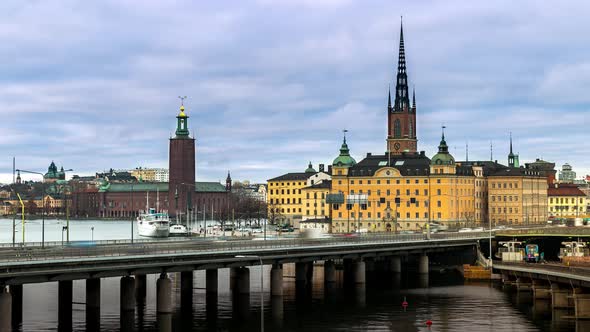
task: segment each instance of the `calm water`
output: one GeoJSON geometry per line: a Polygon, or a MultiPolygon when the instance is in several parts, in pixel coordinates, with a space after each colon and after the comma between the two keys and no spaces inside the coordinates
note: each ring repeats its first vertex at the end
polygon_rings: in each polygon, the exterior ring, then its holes
{"type": "MultiPolygon", "coordinates": [[[[284,287],[285,295],[281,301],[270,297],[268,279],[270,267],[265,267],[265,294],[264,299],[266,331],[516,331],[590,331],[590,322],[576,322],[566,317],[572,312],[551,310],[548,302],[533,302],[530,294],[519,294],[488,284],[464,284],[459,276],[452,274],[431,274],[429,281],[409,274],[402,277],[391,277],[369,280],[366,288],[343,287],[341,282],[328,289],[323,286],[323,270],[321,266],[314,267],[314,284],[309,290],[297,291],[294,280],[294,267],[287,263],[284,267],[285,282],[284,287]],[[401,304],[405,297],[409,305],[404,312],[401,304]],[[430,319],[433,323],[430,329],[424,323],[430,319]]],[[[132,330],[137,331],[260,331],[259,267],[252,267],[251,272],[251,296],[233,299],[229,289],[228,269],[221,269],[219,275],[219,293],[217,303],[208,303],[204,292],[205,282],[204,270],[194,272],[194,292],[192,305],[181,307],[178,274],[170,274],[174,287],[175,314],[159,317],[155,311],[155,285],[158,275],[149,275],[146,303],[138,307],[134,315],[121,317],[119,310],[119,278],[105,278],[102,282],[100,331],[132,330]]],[[[58,331],[57,294],[57,283],[24,285],[22,324],[17,331],[58,331]]],[[[94,239],[129,238],[130,226],[128,221],[71,221],[71,240],[90,240],[90,227],[95,226],[94,239]]],[[[96,324],[87,327],[85,307],[85,282],[74,281],[72,327],[74,331],[98,330],[96,324]]],[[[60,241],[62,225],[54,220],[46,223],[46,239],[60,241]]],[[[0,220],[0,242],[12,242],[12,220],[0,220]]],[[[35,233],[35,228],[40,229],[40,221],[32,221],[27,227],[27,241],[40,241],[40,235],[35,233]]]]}

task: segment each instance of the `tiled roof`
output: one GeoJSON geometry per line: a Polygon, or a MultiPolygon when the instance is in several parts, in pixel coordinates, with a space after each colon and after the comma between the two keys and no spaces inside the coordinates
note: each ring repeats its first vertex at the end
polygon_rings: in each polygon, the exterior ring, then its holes
{"type": "Polygon", "coordinates": [[[401,155],[392,155],[389,159],[387,154],[377,155],[367,154],[366,158],[365,158],[349,169],[349,176],[373,176],[377,170],[383,167],[390,166],[398,169],[403,176],[424,175],[428,175],[430,170],[430,159],[423,154],[413,153],[404,153],[401,155]]]}
{"type": "MultiPolygon", "coordinates": [[[[168,192],[169,188],[169,184],[165,182],[141,182],[139,183],[111,183],[106,186],[101,186],[99,192],[122,192],[141,191],[150,191],[154,192],[158,191],[163,192],[168,192]]],[[[215,182],[195,182],[195,192],[226,192],[225,187],[221,183],[215,182]]]]}
{"type": "Polygon", "coordinates": [[[292,180],[299,181],[306,180],[312,175],[316,173],[311,173],[299,172],[297,173],[288,173],[268,180],[269,182],[272,181],[288,181],[292,180]]]}
{"type": "Polygon", "coordinates": [[[551,185],[548,189],[548,196],[586,196],[577,186],[573,185],[560,184],[556,187],[551,185]]]}
{"type": "Polygon", "coordinates": [[[320,183],[315,184],[304,188],[302,189],[316,189],[331,188],[331,181],[329,180],[325,180],[320,183]]]}

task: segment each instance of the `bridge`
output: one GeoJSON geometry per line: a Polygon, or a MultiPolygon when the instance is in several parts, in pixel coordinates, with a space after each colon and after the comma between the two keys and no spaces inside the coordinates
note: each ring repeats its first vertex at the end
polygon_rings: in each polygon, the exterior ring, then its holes
{"type": "Polygon", "coordinates": [[[494,236],[497,237],[549,237],[578,237],[582,238],[586,237],[590,237],[590,227],[557,227],[554,226],[550,227],[530,227],[518,229],[512,229],[494,230],[494,236]]]}
{"type": "Polygon", "coordinates": [[[58,311],[60,320],[71,320],[72,280],[86,280],[86,310],[100,310],[100,279],[107,277],[121,277],[120,302],[122,312],[135,310],[136,297],[146,297],[146,274],[160,274],[157,284],[157,313],[168,313],[172,311],[171,295],[172,287],[167,273],[180,272],[181,282],[181,299],[192,297],[193,285],[193,270],[206,270],[206,294],[216,297],[218,285],[218,268],[230,268],[230,286],[235,293],[248,295],[250,287],[249,266],[258,265],[271,265],[271,295],[282,296],[283,264],[295,263],[296,283],[310,284],[314,261],[323,261],[325,283],[335,282],[335,261],[343,261],[344,279],[356,284],[365,284],[367,263],[381,262],[392,272],[402,272],[402,257],[416,256],[418,260],[418,273],[428,274],[428,254],[449,251],[464,251],[474,247],[481,240],[489,239],[489,232],[471,232],[469,233],[413,234],[404,235],[376,234],[358,236],[314,239],[254,240],[189,240],[131,243],[124,241],[70,243],[67,247],[56,243],[51,244],[0,248],[0,323],[0,331],[11,324],[12,310],[22,313],[22,284],[58,281],[58,311]]]}
{"type": "Polygon", "coordinates": [[[502,279],[505,285],[514,285],[518,291],[532,291],[534,300],[550,300],[553,309],[568,308],[574,308],[576,319],[590,319],[590,294],[586,293],[590,285],[590,267],[580,267],[568,266],[556,263],[548,263],[544,264],[538,263],[502,262],[500,263],[494,263],[493,268],[502,274],[502,279]]]}

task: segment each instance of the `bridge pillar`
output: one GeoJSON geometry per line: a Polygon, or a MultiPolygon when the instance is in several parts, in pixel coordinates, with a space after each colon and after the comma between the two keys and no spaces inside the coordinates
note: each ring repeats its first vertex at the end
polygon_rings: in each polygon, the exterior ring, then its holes
{"type": "Polygon", "coordinates": [[[581,294],[574,292],[573,297],[575,312],[575,318],[578,319],[590,319],[590,294],[581,294]]]}
{"type": "Polygon", "coordinates": [[[552,307],[554,309],[558,309],[567,308],[571,307],[569,297],[571,293],[568,289],[565,289],[559,288],[557,284],[553,284],[552,283],[550,293],[551,291],[552,307]]]}
{"type": "MultiPolygon", "coordinates": [[[[218,291],[218,270],[216,269],[207,269],[206,272],[206,294],[211,295],[217,295],[218,291]]],[[[230,271],[232,270],[234,269],[230,269],[230,271]]]]}
{"type": "Polygon", "coordinates": [[[0,331],[4,332],[8,332],[12,331],[12,297],[6,286],[0,286],[0,331]]]}
{"type": "Polygon", "coordinates": [[[181,283],[181,307],[188,307],[192,306],[193,294],[193,271],[184,271],[180,273],[181,283]]]}
{"type": "Polygon", "coordinates": [[[390,268],[391,272],[396,273],[402,273],[401,258],[400,256],[395,256],[391,258],[390,263],[390,268]]]}
{"type": "Polygon", "coordinates": [[[15,326],[22,322],[22,317],[23,295],[23,285],[10,285],[9,290],[12,297],[12,324],[15,326]]]}
{"type": "Polygon", "coordinates": [[[120,281],[120,311],[135,311],[135,305],[136,301],[135,296],[135,278],[128,276],[123,276],[120,281]]]}
{"type": "Polygon", "coordinates": [[[230,290],[234,291],[235,290],[236,282],[238,277],[238,273],[239,267],[232,267],[229,272],[230,278],[229,282],[230,290]]]}
{"type": "Polygon", "coordinates": [[[156,304],[157,313],[172,313],[172,302],[171,298],[172,286],[171,281],[168,277],[166,273],[162,273],[157,281],[156,287],[157,297],[157,306],[156,304]]]}
{"type": "Polygon", "coordinates": [[[100,309],[101,295],[101,278],[92,278],[86,280],[86,308],[96,309],[100,309]]]}
{"type": "Polygon", "coordinates": [[[240,269],[239,267],[236,283],[237,293],[240,294],[249,294],[250,292],[250,271],[249,269],[245,267],[241,267],[240,269]]]}
{"type": "Polygon", "coordinates": [[[335,265],[334,261],[330,260],[324,262],[324,279],[325,283],[332,283],[336,282],[336,274],[335,265]]]}
{"type": "Polygon", "coordinates": [[[549,285],[544,282],[537,280],[533,280],[532,284],[533,296],[534,299],[551,299],[551,290],[549,285]]]}
{"type": "Polygon", "coordinates": [[[522,292],[520,291],[525,291],[527,292],[532,290],[532,284],[529,282],[525,282],[522,278],[518,277],[516,280],[516,283],[517,291],[522,292]]]}
{"type": "Polygon", "coordinates": [[[351,285],[354,283],[353,270],[353,260],[351,259],[346,258],[342,260],[343,270],[343,283],[346,285],[351,285]]]}
{"type": "Polygon", "coordinates": [[[273,264],[271,270],[271,278],[270,276],[271,284],[271,296],[275,296],[282,297],[283,295],[283,272],[282,265],[280,264],[273,264]]]}
{"type": "Polygon", "coordinates": [[[147,279],[145,274],[135,275],[135,284],[136,288],[135,289],[135,293],[136,301],[139,303],[144,303],[145,301],[147,290],[147,279]]]}
{"type": "Polygon", "coordinates": [[[296,284],[299,285],[306,285],[307,283],[307,263],[303,262],[296,262],[295,265],[295,274],[296,284]]]}
{"type": "Polygon", "coordinates": [[[419,257],[418,268],[418,273],[421,274],[428,274],[429,272],[429,259],[427,255],[425,254],[424,254],[419,257]]]}
{"type": "Polygon", "coordinates": [[[71,280],[67,280],[65,281],[59,281],[58,284],[58,330],[71,330],[72,324],[72,306],[73,284],[71,280]]]}
{"type": "Polygon", "coordinates": [[[357,284],[365,284],[366,282],[366,263],[360,259],[359,260],[353,263],[353,269],[354,283],[357,284]]]}

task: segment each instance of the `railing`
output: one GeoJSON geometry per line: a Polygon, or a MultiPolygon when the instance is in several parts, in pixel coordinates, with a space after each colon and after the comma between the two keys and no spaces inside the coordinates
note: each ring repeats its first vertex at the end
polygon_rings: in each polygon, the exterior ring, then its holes
{"type": "Polygon", "coordinates": [[[590,268],[586,267],[577,267],[567,266],[562,264],[556,263],[548,263],[544,264],[540,263],[512,262],[499,262],[494,264],[494,268],[502,270],[515,270],[510,267],[517,268],[525,268],[531,270],[535,270],[534,273],[547,274],[547,272],[554,272],[564,274],[569,274],[577,276],[586,277],[586,278],[590,277],[590,268]]]}
{"type": "Polygon", "coordinates": [[[13,264],[2,264],[9,262],[32,263],[37,261],[44,262],[51,260],[61,260],[83,258],[102,258],[126,256],[165,255],[173,254],[178,255],[185,254],[189,255],[251,251],[269,251],[285,249],[328,249],[348,246],[353,247],[389,244],[408,243],[426,243],[434,241],[443,242],[466,239],[475,241],[489,236],[488,232],[472,232],[464,233],[432,234],[428,241],[425,234],[394,235],[390,234],[375,234],[351,237],[311,239],[297,239],[257,241],[248,240],[234,241],[212,240],[206,241],[191,240],[179,241],[156,241],[123,245],[110,245],[106,244],[82,247],[73,246],[65,247],[58,246],[52,247],[47,246],[43,249],[38,247],[28,247],[4,249],[0,250],[0,265],[15,265],[13,264]]]}

